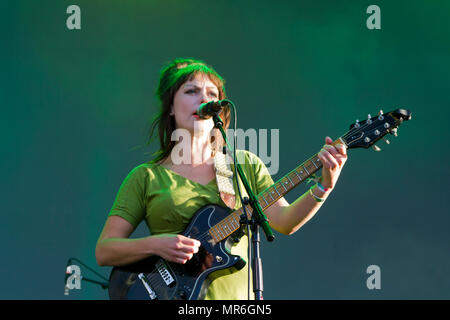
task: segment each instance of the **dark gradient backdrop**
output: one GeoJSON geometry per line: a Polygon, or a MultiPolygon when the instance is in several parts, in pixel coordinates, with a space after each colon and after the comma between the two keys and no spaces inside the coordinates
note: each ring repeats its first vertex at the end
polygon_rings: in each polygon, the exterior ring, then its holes
{"type": "MultiPolygon", "coordinates": [[[[94,251],[95,244],[121,182],[131,169],[148,160],[155,146],[145,147],[149,122],[156,109],[154,95],[161,65],[175,57],[196,57],[212,64],[226,80],[228,93],[239,109],[238,127],[245,129],[254,128],[280,129],[280,170],[273,178],[279,178],[320,149],[327,134],[334,138],[344,133],[356,119],[402,107],[412,109],[414,119],[399,128],[399,138],[391,138],[391,145],[381,144],[382,152],[360,149],[351,151],[337,187],[319,213],[297,233],[289,237],[278,234],[274,243],[262,242],[265,299],[450,299],[449,168],[449,107],[450,1],[444,1],[198,1],[87,1],[87,0],[1,1],[0,99],[1,111],[1,181],[2,218],[0,223],[2,299],[107,299],[107,293],[98,286],[83,281],[81,290],[72,290],[69,297],[63,295],[65,263],[69,257],[75,257],[107,277],[110,269],[96,266],[94,251]],[[68,30],[66,9],[71,3],[81,7],[81,30],[68,30]],[[381,7],[381,30],[368,30],[366,9],[371,3],[381,7]],[[373,263],[381,268],[381,290],[368,290],[366,268],[373,263]]],[[[307,189],[301,185],[286,197],[291,202],[307,189]]],[[[141,225],[132,237],[148,234],[141,225]]],[[[95,278],[88,270],[81,268],[84,276],[95,278]]]]}

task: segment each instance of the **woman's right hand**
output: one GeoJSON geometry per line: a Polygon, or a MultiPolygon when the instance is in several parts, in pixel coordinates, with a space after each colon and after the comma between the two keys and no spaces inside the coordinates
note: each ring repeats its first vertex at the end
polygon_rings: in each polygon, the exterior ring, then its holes
{"type": "Polygon", "coordinates": [[[186,237],[182,235],[166,234],[160,234],[162,235],[150,236],[154,245],[154,254],[160,256],[166,260],[177,263],[184,264],[193,257],[194,254],[198,252],[201,242],[197,240],[186,237]]]}

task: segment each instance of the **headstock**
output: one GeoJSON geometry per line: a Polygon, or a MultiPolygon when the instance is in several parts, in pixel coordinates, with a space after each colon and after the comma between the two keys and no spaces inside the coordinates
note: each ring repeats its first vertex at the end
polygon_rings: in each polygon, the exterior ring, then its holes
{"type": "MultiPolygon", "coordinates": [[[[367,120],[359,122],[358,120],[350,126],[350,129],[342,138],[349,149],[356,148],[368,148],[373,146],[376,151],[380,151],[380,148],[374,145],[378,140],[382,139],[385,135],[389,133],[397,137],[397,129],[399,125],[406,121],[411,119],[411,111],[404,109],[398,109],[384,114],[380,109],[380,113],[376,116],[372,118],[369,113],[367,120]]],[[[390,140],[385,139],[387,144],[390,140]]]]}

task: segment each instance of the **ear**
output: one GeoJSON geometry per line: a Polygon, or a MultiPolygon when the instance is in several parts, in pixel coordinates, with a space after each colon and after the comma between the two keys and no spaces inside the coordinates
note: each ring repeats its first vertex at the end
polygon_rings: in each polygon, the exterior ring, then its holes
{"type": "Polygon", "coordinates": [[[170,111],[169,115],[172,116],[174,115],[173,106],[173,104],[170,108],[171,111],[170,111]]]}

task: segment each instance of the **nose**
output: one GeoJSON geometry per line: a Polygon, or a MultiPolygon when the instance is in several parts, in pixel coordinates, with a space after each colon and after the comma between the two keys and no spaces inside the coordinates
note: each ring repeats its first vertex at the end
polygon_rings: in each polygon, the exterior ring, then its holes
{"type": "Polygon", "coordinates": [[[208,94],[206,92],[202,91],[201,94],[201,100],[200,104],[209,102],[211,100],[209,96],[208,98],[208,94]]]}

